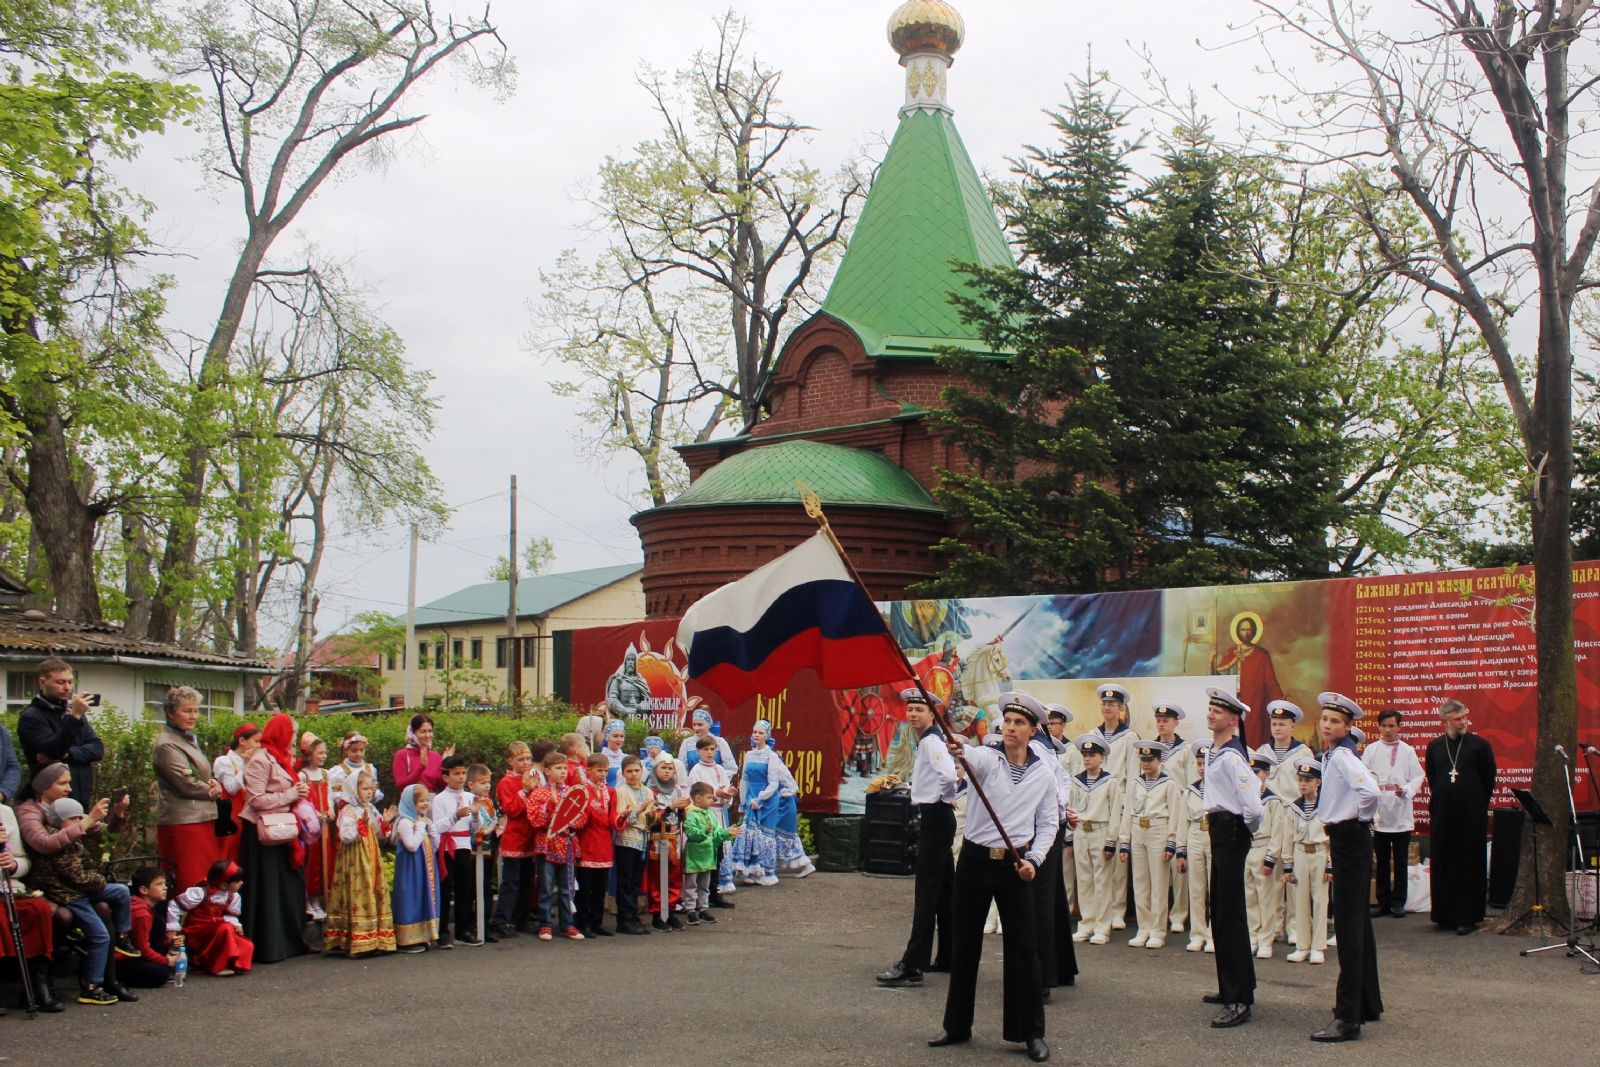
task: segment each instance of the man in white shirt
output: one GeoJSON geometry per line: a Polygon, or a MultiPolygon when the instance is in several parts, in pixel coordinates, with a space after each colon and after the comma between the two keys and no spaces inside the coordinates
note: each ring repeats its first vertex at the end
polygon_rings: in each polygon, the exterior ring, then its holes
{"type": "Polygon", "coordinates": [[[1380,794],[1375,780],[1356,752],[1356,741],[1350,736],[1352,724],[1362,711],[1353,700],[1336,692],[1323,692],[1318,698],[1324,754],[1318,809],[1329,839],[1333,880],[1331,897],[1340,968],[1333,1021],[1310,1037],[1317,1042],[1341,1042],[1359,1039],[1363,1023],[1379,1020],[1382,1012],[1375,941],[1366,900],[1372,861],[1371,822],[1376,813],[1380,794]]]}
{"type": "Polygon", "coordinates": [[[956,824],[954,808],[958,774],[943,731],[935,722],[935,703],[939,698],[913,686],[900,692],[908,723],[918,740],[910,785],[912,802],[919,813],[912,928],[905,951],[898,961],[875,978],[882,985],[921,984],[925,970],[949,971],[953,891],[955,873],[952,847],[956,824]]]}
{"type": "Polygon", "coordinates": [[[473,882],[470,868],[472,807],[475,801],[466,790],[467,762],[463,756],[451,755],[440,764],[446,785],[433,796],[428,813],[438,837],[439,947],[448,948],[455,943],[472,946],[484,944],[475,937],[475,927],[470,918],[475,907],[472,891],[473,882]]]}
{"type": "Polygon", "coordinates": [[[952,756],[964,756],[973,792],[982,789],[983,797],[974,795],[969,802],[966,827],[953,894],[953,944],[943,1032],[928,1045],[938,1047],[970,1042],[984,922],[991,900],[998,906],[1003,930],[1003,1040],[1025,1043],[1029,1060],[1041,1063],[1050,1057],[1044,1038],[1044,1008],[1034,932],[1033,898],[1029,886],[1055,841],[1060,818],[1056,762],[1044,759],[1029,743],[1044,717],[1043,707],[1029,695],[1016,693],[998,708],[1003,716],[1003,747],[966,748],[958,738],[947,744],[952,756]]]}
{"type": "Polygon", "coordinates": [[[1400,738],[1401,711],[1388,707],[1378,714],[1379,739],[1365,748],[1361,759],[1377,781],[1380,793],[1377,814],[1373,821],[1375,852],[1377,906],[1372,913],[1374,917],[1388,914],[1396,918],[1405,918],[1410,840],[1414,827],[1414,800],[1425,778],[1420,760],[1413,747],[1400,738]]]}

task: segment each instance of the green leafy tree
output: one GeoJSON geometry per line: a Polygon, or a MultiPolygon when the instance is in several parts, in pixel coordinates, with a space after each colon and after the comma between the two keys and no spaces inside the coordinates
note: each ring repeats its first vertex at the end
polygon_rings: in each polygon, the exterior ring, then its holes
{"type": "MultiPolygon", "coordinates": [[[[539,575],[548,573],[555,560],[555,550],[552,540],[543,536],[530,538],[523,548],[521,563],[519,570],[520,575],[539,575]]],[[[502,555],[488,569],[485,576],[488,581],[507,581],[510,576],[510,565],[508,557],[502,555]]]]}

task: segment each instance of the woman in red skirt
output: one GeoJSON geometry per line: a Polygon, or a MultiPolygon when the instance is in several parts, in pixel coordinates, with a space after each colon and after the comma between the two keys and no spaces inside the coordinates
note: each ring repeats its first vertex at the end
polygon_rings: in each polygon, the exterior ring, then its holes
{"type": "MultiPolygon", "coordinates": [[[[12,808],[0,804],[0,894],[11,889],[24,944],[21,957],[27,961],[37,1009],[49,1013],[61,1012],[63,1008],[52,987],[53,926],[54,906],[42,898],[24,896],[22,880],[29,872],[29,860],[22,846],[22,838],[12,808]]],[[[0,959],[19,957],[4,911],[0,911],[0,959]]]]}
{"type": "Polygon", "coordinates": [[[239,866],[230,860],[219,860],[211,867],[206,883],[186,889],[176,900],[169,931],[175,932],[181,928],[187,944],[191,970],[222,976],[251,971],[255,945],[244,935],[240,919],[241,901],[239,893],[243,880],[239,866]]]}

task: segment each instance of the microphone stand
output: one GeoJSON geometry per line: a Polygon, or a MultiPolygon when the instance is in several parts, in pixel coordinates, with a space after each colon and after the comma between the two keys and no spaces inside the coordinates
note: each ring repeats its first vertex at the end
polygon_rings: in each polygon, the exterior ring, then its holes
{"type": "MultiPolygon", "coordinates": [[[[1594,954],[1596,947],[1592,938],[1584,939],[1594,924],[1580,927],[1577,912],[1568,893],[1568,931],[1565,939],[1536,948],[1522,951],[1520,955],[1529,956],[1565,946],[1567,957],[1581,956],[1593,966],[1600,968],[1600,961],[1594,954]]],[[[1581,877],[1587,877],[1588,866],[1581,835],[1578,831],[1577,811],[1572,783],[1573,766],[1570,759],[1559,744],[1555,749],[1561,757],[1564,767],[1563,778],[1569,803],[1574,844],[1577,852],[1581,877]]]]}

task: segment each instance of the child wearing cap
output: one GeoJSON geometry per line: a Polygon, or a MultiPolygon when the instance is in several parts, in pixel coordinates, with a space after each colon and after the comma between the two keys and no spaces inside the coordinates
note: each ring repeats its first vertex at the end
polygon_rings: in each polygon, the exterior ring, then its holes
{"type": "Polygon", "coordinates": [[[1121,874],[1114,861],[1123,800],[1123,790],[1117,776],[1102,770],[1108,753],[1105,741],[1094,732],[1079,739],[1077,745],[1084,761],[1085,770],[1073,778],[1070,807],[1079,814],[1079,824],[1066,838],[1065,847],[1076,868],[1081,920],[1072,940],[1099,945],[1108,943],[1113,924],[1111,909],[1113,898],[1113,879],[1121,874]]]}
{"type": "Polygon", "coordinates": [[[1292,830],[1292,848],[1281,877],[1290,887],[1296,906],[1292,939],[1296,948],[1286,957],[1289,962],[1324,963],[1327,944],[1328,907],[1332,870],[1327,833],[1318,812],[1318,796],[1321,780],[1320,763],[1307,756],[1294,761],[1300,796],[1287,807],[1287,822],[1292,830]]]}
{"type": "MultiPolygon", "coordinates": [[[[1132,745],[1139,739],[1128,723],[1131,694],[1123,685],[1112,683],[1102,683],[1096,687],[1102,721],[1092,732],[1106,747],[1104,770],[1126,786],[1138,772],[1132,745]]],[[[1130,879],[1120,867],[1111,872],[1111,896],[1107,904],[1112,930],[1126,929],[1127,892],[1130,879]]]]}
{"type": "MultiPolygon", "coordinates": [[[[1156,703],[1153,709],[1157,732],[1155,739],[1163,744],[1161,763],[1164,772],[1178,783],[1180,795],[1196,780],[1191,743],[1179,734],[1179,724],[1187,718],[1185,708],[1173,702],[1165,701],[1156,703]]],[[[1175,870],[1172,879],[1172,899],[1169,915],[1169,928],[1171,933],[1181,933],[1185,930],[1188,913],[1188,878],[1177,875],[1175,870]]],[[[1175,813],[1178,843],[1182,844],[1186,835],[1182,812],[1175,813]]]]}
{"type": "Polygon", "coordinates": [[[1214,953],[1209,916],[1209,902],[1211,867],[1210,824],[1205,805],[1204,784],[1206,762],[1211,749],[1210,743],[1194,747],[1195,776],[1193,784],[1183,791],[1185,826],[1175,861],[1178,874],[1187,884],[1188,928],[1191,935],[1185,951],[1214,953]]]}
{"type": "Polygon", "coordinates": [[[1271,739],[1258,750],[1270,753],[1274,760],[1274,769],[1268,784],[1285,802],[1292,802],[1300,796],[1296,773],[1296,763],[1300,758],[1314,755],[1311,750],[1303,741],[1294,737],[1293,730],[1303,721],[1304,713],[1299,706],[1287,700],[1270,701],[1266,708],[1271,739]]]}
{"type": "Polygon", "coordinates": [[[1277,877],[1280,859],[1287,850],[1286,803],[1269,785],[1275,766],[1271,752],[1263,749],[1251,755],[1250,764],[1261,784],[1262,821],[1253,834],[1246,867],[1246,905],[1252,944],[1257,959],[1272,959],[1274,944],[1283,924],[1284,887],[1277,877]]]}
{"type": "Polygon", "coordinates": [[[1164,746],[1158,741],[1138,741],[1134,747],[1141,773],[1130,783],[1118,834],[1120,862],[1132,864],[1137,922],[1136,935],[1128,941],[1130,946],[1157,949],[1163,948],[1168,927],[1171,863],[1176,853],[1183,802],[1179,783],[1164,772],[1161,757],[1164,746]]]}

